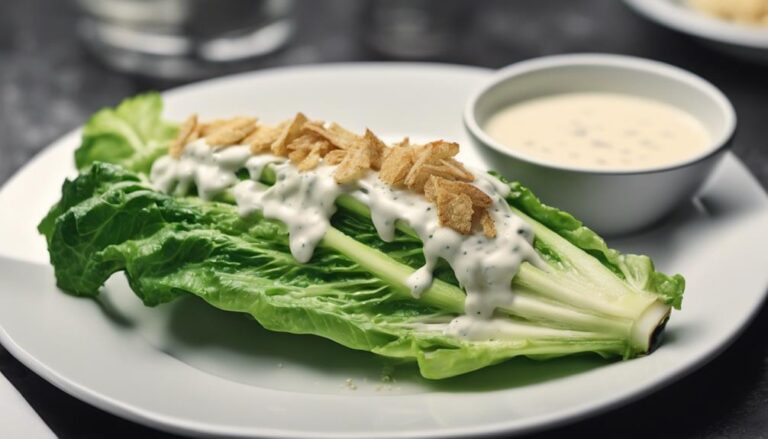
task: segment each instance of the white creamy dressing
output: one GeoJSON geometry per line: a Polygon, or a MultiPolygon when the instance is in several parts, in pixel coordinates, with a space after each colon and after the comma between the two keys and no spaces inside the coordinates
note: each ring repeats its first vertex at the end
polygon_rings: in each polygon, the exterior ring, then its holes
{"type": "Polygon", "coordinates": [[[249,146],[244,145],[216,150],[208,146],[204,139],[199,139],[185,146],[184,153],[177,159],[165,155],[154,162],[151,170],[150,179],[159,190],[177,195],[186,195],[194,184],[200,199],[210,200],[239,181],[235,173],[242,168],[251,155],[249,146]]]}
{"type": "Polygon", "coordinates": [[[514,298],[511,288],[511,282],[523,261],[529,261],[541,267],[545,266],[532,247],[533,234],[531,228],[519,217],[512,212],[504,199],[510,189],[492,176],[478,172],[475,185],[493,198],[493,204],[489,209],[497,230],[497,238],[488,238],[481,234],[464,235],[450,228],[440,225],[435,206],[421,195],[411,191],[393,188],[381,181],[376,173],[370,173],[358,182],[360,190],[352,194],[370,207],[373,223],[381,239],[388,242],[394,239],[396,222],[401,221],[409,225],[417,234],[424,244],[425,265],[414,272],[406,281],[413,295],[417,298],[432,284],[434,267],[440,258],[448,262],[461,285],[467,293],[465,304],[466,319],[456,319],[446,328],[453,334],[468,338],[475,338],[488,332],[488,326],[474,324],[478,320],[489,321],[496,309],[510,307],[514,298]]]}
{"type": "Polygon", "coordinates": [[[297,261],[304,263],[310,260],[315,248],[323,238],[330,224],[330,218],[336,211],[335,199],[344,192],[344,187],[336,184],[333,178],[334,166],[322,166],[307,172],[301,172],[289,162],[285,161],[273,165],[276,175],[276,183],[268,188],[256,181],[262,173],[254,171],[263,168],[261,156],[254,156],[259,165],[249,167],[253,180],[246,180],[239,183],[233,188],[233,194],[243,217],[259,210],[267,218],[279,220],[287,226],[289,231],[291,253],[297,261]]]}
{"type": "Polygon", "coordinates": [[[495,222],[497,237],[488,239],[481,233],[463,235],[452,229],[440,225],[435,206],[421,195],[408,190],[392,188],[378,178],[378,173],[371,171],[364,177],[349,185],[338,185],[332,176],[337,166],[324,165],[309,171],[301,172],[284,158],[272,155],[251,155],[246,146],[235,146],[218,150],[211,148],[201,139],[187,145],[180,158],[162,157],[153,164],[150,179],[160,191],[182,195],[194,185],[202,199],[210,199],[230,188],[243,217],[259,210],[266,218],[281,220],[288,228],[291,253],[298,262],[307,262],[330,226],[330,219],[336,210],[335,199],[342,194],[349,194],[370,207],[373,224],[382,240],[394,240],[396,223],[403,222],[412,228],[424,244],[423,251],[426,263],[407,279],[407,284],[416,298],[431,286],[435,266],[441,257],[448,263],[467,294],[464,314],[441,328],[447,334],[473,340],[490,339],[511,331],[509,319],[494,317],[494,310],[511,306],[514,299],[511,283],[523,261],[528,261],[544,269],[546,265],[532,247],[533,231],[521,218],[514,214],[504,200],[510,188],[494,177],[483,172],[476,173],[475,185],[489,195],[494,200],[489,212],[495,222]],[[262,172],[268,164],[275,170],[276,182],[271,187],[258,182],[262,172]],[[248,170],[251,179],[240,181],[235,172],[244,168],[248,170]]]}
{"type": "Polygon", "coordinates": [[[644,169],[681,162],[702,153],[712,140],[704,124],[688,113],[672,105],[646,98],[623,94],[593,92],[560,94],[532,99],[515,104],[501,110],[488,121],[485,129],[490,136],[511,149],[522,152],[531,157],[554,163],[601,169],[644,169]]]}

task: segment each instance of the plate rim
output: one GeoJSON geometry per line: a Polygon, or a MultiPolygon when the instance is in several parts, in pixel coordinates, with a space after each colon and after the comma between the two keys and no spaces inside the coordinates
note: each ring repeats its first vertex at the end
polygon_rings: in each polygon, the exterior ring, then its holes
{"type": "MultiPolygon", "coordinates": [[[[167,432],[189,434],[197,436],[262,437],[341,437],[346,438],[363,437],[362,433],[336,432],[309,433],[303,430],[296,430],[230,426],[226,427],[203,422],[195,422],[145,410],[132,404],[127,404],[64,377],[30,354],[11,337],[0,321],[0,343],[19,361],[54,386],[86,403],[120,417],[167,432]]],[[[404,430],[397,432],[380,432],[366,433],[364,437],[434,437],[444,435],[455,437],[471,437],[479,435],[510,434],[522,434],[569,424],[588,417],[601,414],[612,409],[635,401],[702,368],[729,347],[748,327],[765,304],[768,291],[763,291],[758,305],[742,316],[738,328],[718,343],[715,348],[700,354],[688,366],[667,375],[644,387],[624,392],[553,414],[540,415],[515,421],[505,421],[467,427],[447,427],[423,432],[404,430]]],[[[436,63],[335,63],[282,67],[242,73],[193,83],[171,89],[162,93],[166,98],[193,88],[204,87],[237,79],[267,75],[285,71],[310,71],[320,69],[328,70],[352,68],[359,69],[374,69],[383,67],[393,70],[409,68],[453,69],[490,75],[491,70],[478,67],[436,63]]],[[[44,159],[46,155],[66,144],[73,142],[81,130],[80,127],[66,133],[44,148],[9,178],[0,188],[1,195],[25,169],[44,159]]],[[[745,173],[751,184],[763,187],[734,154],[728,151],[726,159],[738,167],[740,173],[745,173]]]]}

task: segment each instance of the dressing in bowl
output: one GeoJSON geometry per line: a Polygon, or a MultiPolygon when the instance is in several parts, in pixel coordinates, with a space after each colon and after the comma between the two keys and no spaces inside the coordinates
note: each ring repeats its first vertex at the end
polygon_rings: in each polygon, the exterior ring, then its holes
{"type": "Polygon", "coordinates": [[[465,109],[464,122],[470,137],[484,158],[505,176],[529,186],[543,201],[573,214],[588,226],[605,235],[620,235],[640,230],[657,222],[695,194],[731,143],[736,124],[735,112],[727,98],[714,86],[690,72],[658,62],[620,55],[583,54],[551,56],[522,62],[501,70],[494,78],[471,97],[465,109]]]}
{"type": "Polygon", "coordinates": [[[484,128],[489,135],[500,143],[519,153],[564,165],[574,165],[610,170],[645,169],[679,163],[704,151],[711,142],[710,136],[703,124],[688,113],[668,104],[643,97],[615,93],[593,92],[559,94],[532,99],[504,108],[492,116],[484,128]]]}

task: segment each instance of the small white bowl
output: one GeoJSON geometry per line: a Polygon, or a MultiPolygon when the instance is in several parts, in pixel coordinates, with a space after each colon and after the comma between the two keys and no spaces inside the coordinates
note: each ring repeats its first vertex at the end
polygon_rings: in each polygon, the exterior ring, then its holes
{"type": "Polygon", "coordinates": [[[730,102],[717,88],[694,74],[666,64],[639,58],[615,55],[581,54],[544,57],[514,64],[501,70],[468,100],[464,116],[465,127],[480,153],[502,174],[531,188],[544,202],[569,212],[600,233],[611,236],[637,231],[656,223],[695,194],[731,143],[736,125],[736,115],[730,102]],[[605,170],[550,163],[503,145],[486,133],[483,128],[493,114],[511,104],[546,95],[587,91],[621,93],[645,97],[673,105],[689,113],[701,121],[710,133],[712,140],[710,146],[697,155],[671,165],[637,170],[605,170]]]}
{"type": "Polygon", "coordinates": [[[638,13],[659,24],[680,32],[693,36],[703,43],[722,52],[761,63],[768,64],[768,27],[744,25],[709,16],[688,6],[685,0],[625,0],[625,3],[638,13]]]}

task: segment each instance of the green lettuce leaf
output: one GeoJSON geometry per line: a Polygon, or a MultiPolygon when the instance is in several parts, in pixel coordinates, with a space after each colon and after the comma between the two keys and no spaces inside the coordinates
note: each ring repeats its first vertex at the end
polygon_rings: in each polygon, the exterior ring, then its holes
{"type": "Polygon", "coordinates": [[[119,164],[131,170],[147,172],[155,159],[166,152],[170,141],[176,136],[177,125],[163,120],[161,115],[163,107],[162,97],[157,93],[151,92],[126,99],[115,108],[105,108],[93,115],[84,127],[81,146],[75,151],[75,161],[78,169],[83,169],[97,161],[119,164]]]}
{"type": "MultiPolygon", "coordinates": [[[[72,294],[93,298],[112,273],[124,271],[132,289],[148,307],[164,303],[186,294],[194,294],[220,309],[248,314],[269,330],[322,336],[348,347],[416,363],[425,378],[440,379],[475,370],[515,356],[556,356],[579,352],[595,352],[605,355],[621,355],[626,349],[626,340],[612,334],[559,330],[554,328],[532,328],[520,320],[524,333],[517,339],[476,342],[465,341],[422,329],[426,323],[446,321],[457,315],[451,306],[440,308],[402,293],[402,288],[383,281],[342,251],[354,241],[340,233],[339,244],[322,243],[309,263],[299,264],[289,253],[287,232],[282,224],[256,215],[241,219],[234,205],[216,202],[204,202],[194,197],[176,198],[155,191],[136,174],[118,166],[96,162],[73,181],[64,183],[62,200],[39,226],[46,238],[59,287],[72,294]]],[[[364,245],[366,259],[389,259],[382,252],[364,245]]],[[[358,221],[357,226],[347,228],[342,220],[334,223],[350,234],[365,227],[358,221]]],[[[453,300],[461,308],[461,293],[453,300]]],[[[405,249],[401,259],[407,260],[409,251],[405,249]]]]}
{"type": "MultiPolygon", "coordinates": [[[[94,298],[110,274],[124,271],[132,289],[147,306],[156,306],[190,293],[223,310],[247,314],[270,330],[323,336],[348,347],[406,361],[416,361],[423,376],[439,380],[485,367],[516,356],[548,358],[582,352],[630,358],[649,352],[671,306],[680,307],[685,284],[681,275],[669,276],[656,271],[650,258],[639,255],[623,255],[607,246],[604,240],[568,213],[544,204],[521,183],[504,180],[511,190],[507,200],[513,210],[531,224],[535,232],[534,247],[549,266],[544,270],[524,262],[512,283],[516,303],[498,313],[516,328],[502,340],[466,341],[429,328],[436,323],[444,324],[463,312],[465,296],[448,264],[439,262],[432,287],[417,300],[410,295],[405,279],[424,262],[421,241],[406,224],[396,224],[400,232],[391,243],[379,239],[366,206],[350,196],[341,196],[329,231],[309,263],[299,264],[290,254],[285,226],[256,214],[243,219],[226,196],[210,203],[193,196],[175,197],[159,193],[148,184],[146,175],[154,159],[165,152],[177,129],[175,125],[161,120],[162,102],[158,94],[150,93],[126,100],[114,109],[105,109],[93,116],[84,129],[82,146],[75,153],[80,176],[63,184],[61,199],[37,227],[46,238],[59,287],[72,294],[94,298]]],[[[268,167],[261,182],[272,184],[268,167]]]]}

